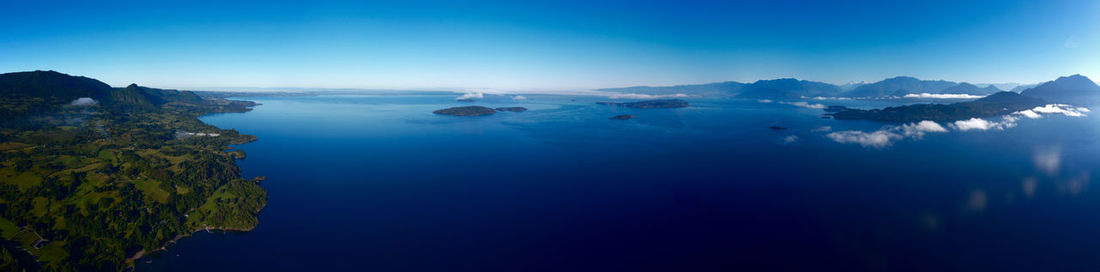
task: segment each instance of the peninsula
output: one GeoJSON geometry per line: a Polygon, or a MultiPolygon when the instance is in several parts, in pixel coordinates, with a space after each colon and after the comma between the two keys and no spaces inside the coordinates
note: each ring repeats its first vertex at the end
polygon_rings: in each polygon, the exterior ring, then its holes
{"type": "Polygon", "coordinates": [[[690,106],[687,101],[679,99],[664,99],[662,100],[650,100],[634,102],[597,102],[597,104],[604,105],[626,107],[630,108],[645,109],[677,108],[682,108],[690,106]]]}
{"type": "Polygon", "coordinates": [[[924,120],[943,122],[997,116],[1032,108],[1046,104],[1044,100],[1011,92],[999,92],[974,101],[945,104],[918,104],[867,110],[857,109],[835,106],[827,108],[834,113],[827,114],[838,120],[866,120],[903,123],[908,122],[918,122],[924,120]]]}
{"type": "Polygon", "coordinates": [[[201,97],[192,92],[149,88],[133,85],[123,88],[114,88],[97,80],[49,71],[0,74],[0,235],[0,259],[15,260],[17,269],[52,271],[116,271],[125,269],[144,253],[158,250],[167,243],[200,229],[251,230],[258,222],[258,213],[266,204],[266,192],[256,179],[244,179],[235,161],[244,152],[228,152],[229,146],[253,141],[257,138],[231,129],[222,129],[201,122],[197,117],[212,113],[247,112],[256,104],[251,102],[201,97]]]}

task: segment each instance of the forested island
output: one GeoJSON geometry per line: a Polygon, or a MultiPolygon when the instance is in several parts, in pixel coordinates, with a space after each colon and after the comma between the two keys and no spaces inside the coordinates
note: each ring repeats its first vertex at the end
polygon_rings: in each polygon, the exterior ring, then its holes
{"type": "Polygon", "coordinates": [[[255,141],[256,137],[202,123],[197,117],[211,113],[248,111],[255,103],[220,99],[205,99],[191,92],[149,88],[133,85],[116,89],[97,80],[48,71],[0,74],[0,213],[0,270],[86,271],[123,270],[133,265],[134,259],[198,230],[214,229],[248,231],[256,226],[258,213],[266,204],[266,192],[259,184],[259,179],[243,179],[235,160],[244,156],[243,152],[230,150],[230,145],[255,141]]]}
{"type": "Polygon", "coordinates": [[[455,107],[433,111],[434,114],[444,115],[463,116],[482,116],[495,114],[498,111],[491,108],[480,106],[464,106],[462,107],[455,107]]]}
{"type": "Polygon", "coordinates": [[[647,109],[672,108],[681,108],[690,106],[687,101],[679,99],[663,99],[661,100],[650,100],[634,102],[597,102],[597,104],[604,105],[626,107],[630,108],[647,109]]]}
{"type": "Polygon", "coordinates": [[[1026,96],[1011,92],[999,92],[974,101],[945,104],[918,104],[867,110],[846,108],[841,106],[833,106],[826,109],[837,120],[867,120],[887,122],[918,122],[924,120],[928,120],[940,122],[963,120],[971,118],[982,118],[1003,115],[1018,111],[1033,108],[1047,103],[1042,99],[1026,96]]]}
{"type": "Polygon", "coordinates": [[[494,109],[499,112],[506,112],[504,111],[511,112],[524,112],[528,110],[527,108],[523,107],[499,107],[494,109]]]}

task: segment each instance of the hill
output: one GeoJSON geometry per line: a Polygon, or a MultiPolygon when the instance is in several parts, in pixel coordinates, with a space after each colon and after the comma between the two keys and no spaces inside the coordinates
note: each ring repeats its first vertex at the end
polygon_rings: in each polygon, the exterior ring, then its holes
{"type": "Polygon", "coordinates": [[[242,179],[235,160],[244,157],[243,151],[227,151],[232,144],[242,144],[257,139],[233,130],[222,129],[200,122],[199,116],[216,112],[244,112],[255,104],[250,102],[198,98],[194,93],[135,86],[114,89],[97,80],[49,71],[0,74],[0,102],[7,115],[0,125],[0,231],[1,259],[16,259],[19,269],[53,271],[119,271],[133,265],[133,259],[161,248],[167,243],[201,229],[251,230],[258,222],[257,212],[266,204],[266,192],[255,179],[242,179]]]}
{"type": "Polygon", "coordinates": [[[956,85],[958,83],[940,80],[935,81],[929,80],[922,80],[911,77],[900,76],[887,79],[877,82],[860,86],[846,93],[845,96],[852,97],[871,97],[869,98],[892,96],[903,96],[910,93],[942,93],[943,90],[956,85]]]}
{"type": "Polygon", "coordinates": [[[664,86],[639,86],[619,88],[611,88],[597,89],[597,91],[658,95],[682,94],[713,97],[725,97],[732,96],[747,84],[731,81],[712,83],[688,85],[664,86]]]}
{"type": "Polygon", "coordinates": [[[980,95],[987,95],[1003,91],[992,85],[982,88],[969,83],[963,82],[950,87],[944,89],[939,92],[945,94],[957,94],[980,95]]]}
{"type": "Polygon", "coordinates": [[[1022,91],[1020,95],[1039,98],[1049,101],[1058,103],[1075,104],[1093,104],[1100,103],[1100,87],[1088,78],[1078,74],[1059,78],[1053,81],[1043,83],[1033,88],[1022,91]]]}
{"type": "Polygon", "coordinates": [[[823,96],[835,96],[841,94],[841,88],[835,85],[826,83],[788,78],[783,79],[767,80],[761,80],[745,86],[737,96],[740,98],[793,98],[823,96]]]}
{"type": "Polygon", "coordinates": [[[941,122],[963,120],[976,117],[980,118],[1003,115],[1040,106],[1046,104],[1044,100],[1009,92],[999,92],[974,101],[945,104],[918,104],[869,110],[853,109],[839,107],[837,112],[830,114],[837,120],[867,120],[902,123],[929,120],[941,122]]]}
{"type": "Polygon", "coordinates": [[[99,101],[109,96],[112,90],[110,86],[97,80],[84,77],[73,77],[53,71],[34,71],[30,72],[24,72],[0,74],[0,120],[8,120],[29,113],[52,110],[68,104],[78,98],[87,97],[99,101]]]}

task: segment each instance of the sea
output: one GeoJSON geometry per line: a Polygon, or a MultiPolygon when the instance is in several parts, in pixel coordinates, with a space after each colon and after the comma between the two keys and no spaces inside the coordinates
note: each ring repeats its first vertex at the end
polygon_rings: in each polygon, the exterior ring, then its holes
{"type": "Polygon", "coordinates": [[[239,163],[245,177],[265,176],[262,186],[268,191],[268,206],[259,213],[259,225],[251,232],[199,232],[139,261],[137,271],[1095,271],[1100,270],[1100,193],[1090,172],[1100,172],[1100,113],[1079,109],[1079,114],[1046,114],[1033,118],[988,118],[986,126],[958,123],[893,124],[823,118],[823,105],[874,108],[915,102],[894,100],[799,99],[793,101],[688,97],[690,108],[638,109],[595,104],[599,101],[633,101],[592,96],[540,95],[487,95],[472,102],[458,102],[454,93],[381,93],[377,94],[239,97],[262,104],[247,112],[202,116],[203,122],[257,136],[260,140],[235,147],[248,153],[239,163]],[[529,108],[527,112],[500,112],[491,116],[463,117],[432,114],[435,109],[470,105],[529,108]],[[635,115],[629,120],[608,119],[623,114],[635,115]]]}

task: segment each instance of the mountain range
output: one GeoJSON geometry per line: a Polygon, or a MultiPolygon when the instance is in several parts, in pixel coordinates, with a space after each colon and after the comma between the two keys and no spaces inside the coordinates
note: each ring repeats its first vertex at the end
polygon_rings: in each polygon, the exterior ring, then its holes
{"type": "MultiPolygon", "coordinates": [[[[995,84],[973,84],[965,82],[956,82],[941,80],[926,80],[905,76],[899,76],[871,83],[860,82],[837,85],[828,83],[787,78],[768,80],[761,80],[751,83],[743,83],[734,81],[689,85],[663,86],[642,86],[598,89],[597,91],[657,95],[665,95],[682,94],[707,97],[733,97],[758,99],[816,97],[876,98],[901,97],[910,94],[928,93],[933,94],[961,94],[982,96],[1004,91],[995,84]]],[[[1018,93],[1038,85],[1004,84],[1003,86],[1016,86],[1010,91],[1018,93]]]]}
{"type": "Polygon", "coordinates": [[[953,121],[1002,115],[1041,106],[1050,103],[1059,103],[1079,105],[1091,105],[1100,103],[1100,87],[1088,78],[1080,75],[1073,75],[1056,79],[1025,90],[1020,93],[1010,92],[998,92],[973,101],[944,104],[916,104],[867,110],[861,109],[853,109],[840,106],[831,107],[833,118],[844,120],[867,120],[902,123],[926,120],[939,121],[953,121]]]}
{"type": "Polygon", "coordinates": [[[637,86],[617,88],[610,88],[598,89],[597,91],[624,93],[646,94],[651,95],[674,94],[685,94],[712,97],[728,97],[738,93],[742,88],[749,84],[731,81],[689,85],[661,86],[637,86]]]}

